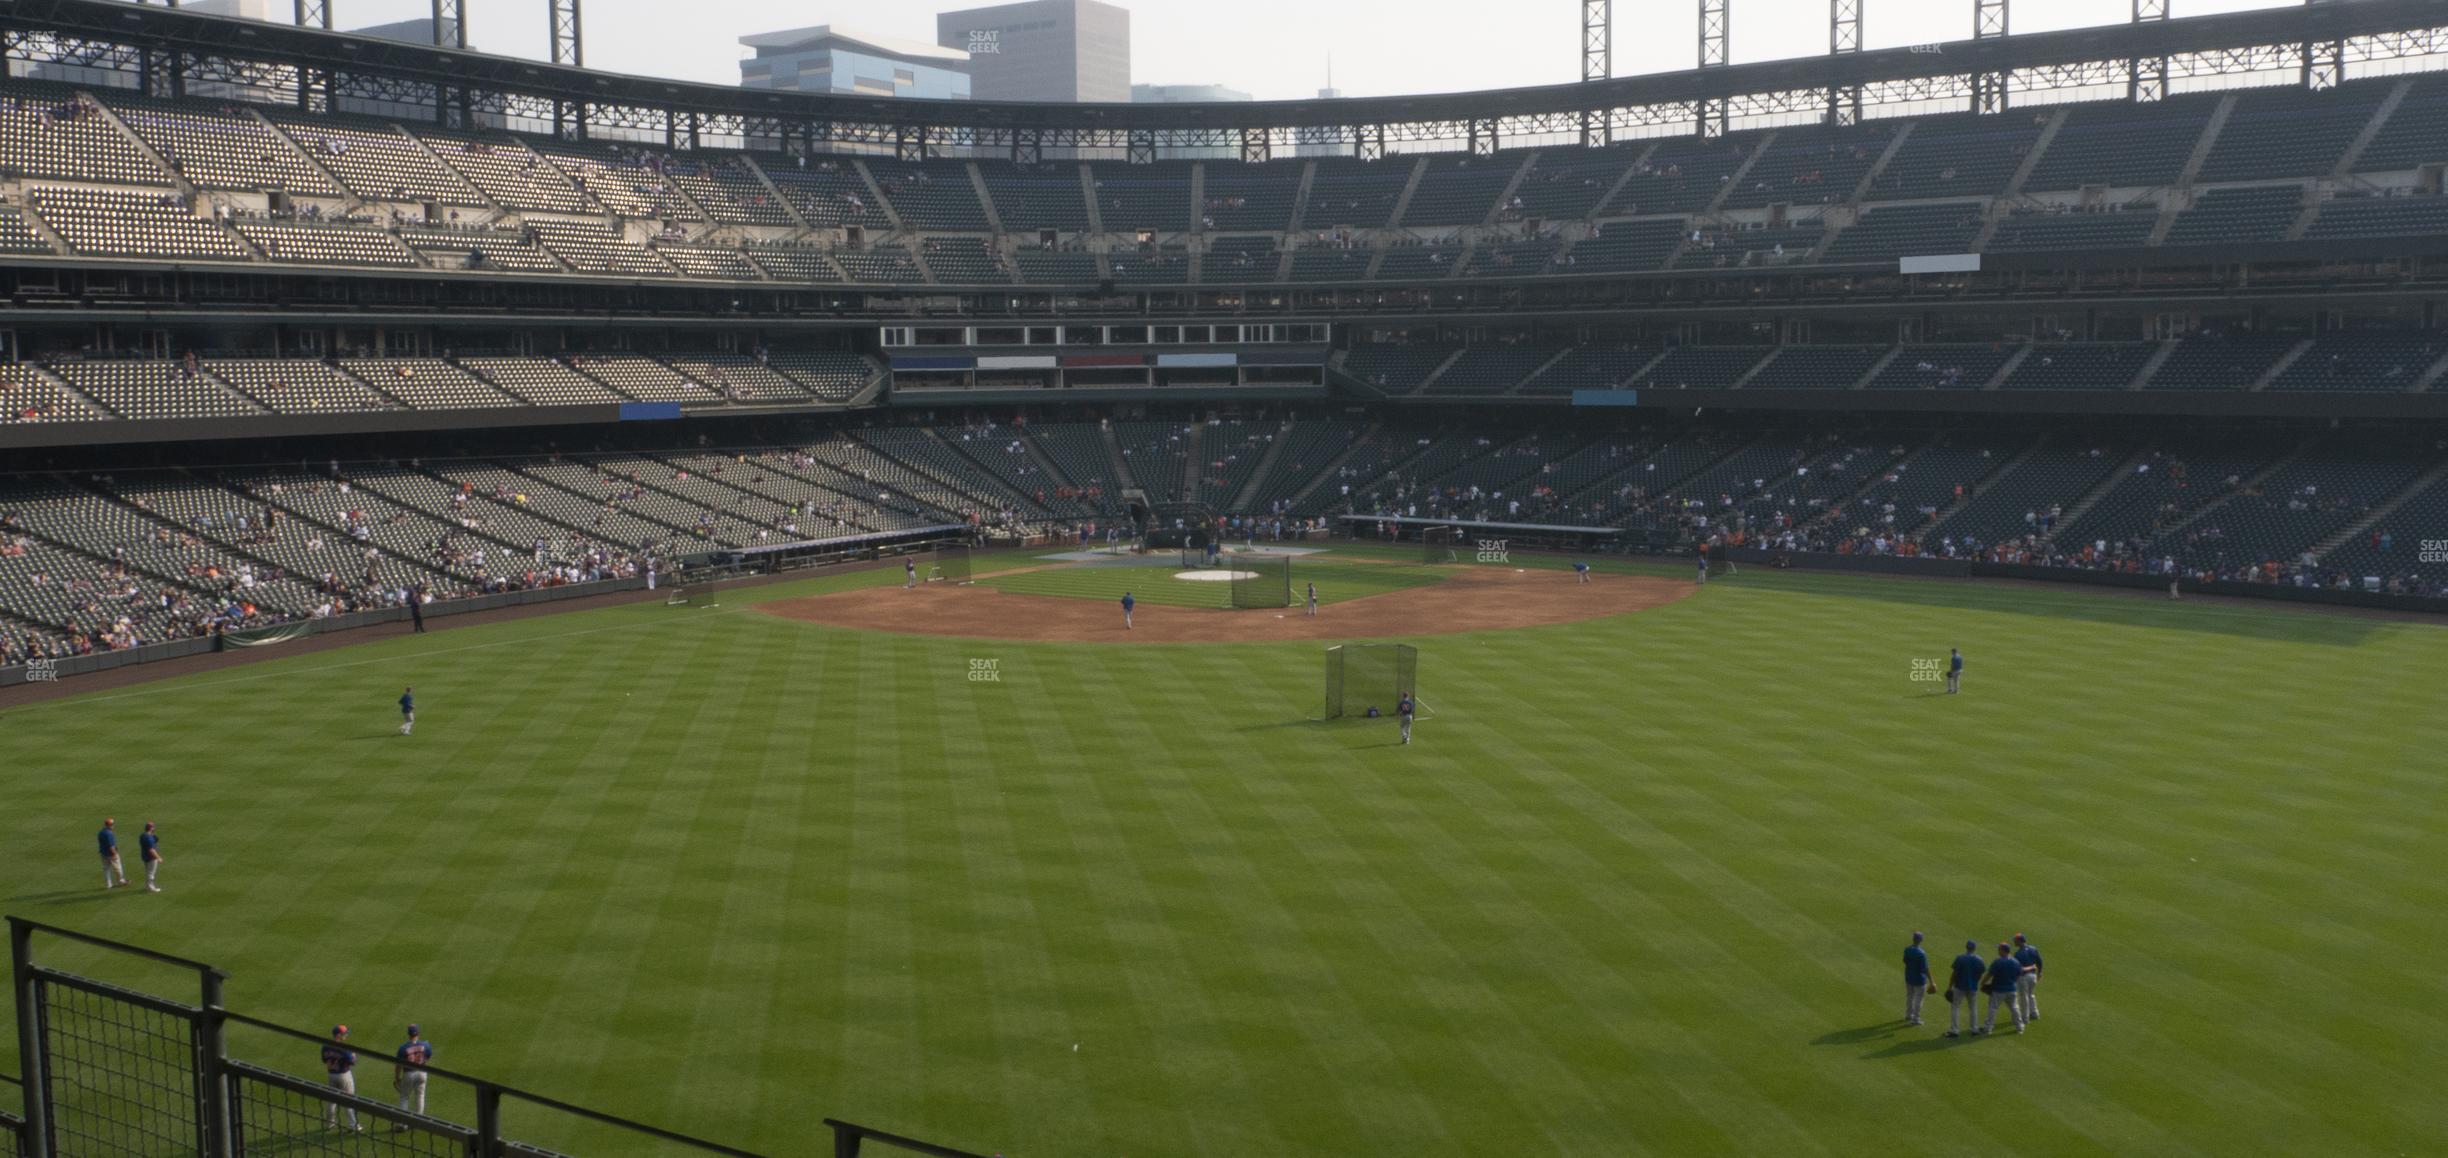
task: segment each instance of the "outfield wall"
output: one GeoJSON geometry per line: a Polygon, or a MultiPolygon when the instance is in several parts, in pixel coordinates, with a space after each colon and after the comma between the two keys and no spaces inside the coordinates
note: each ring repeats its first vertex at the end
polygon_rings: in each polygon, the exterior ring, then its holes
{"type": "MultiPolygon", "coordinates": [[[[429,603],[424,612],[427,619],[642,589],[646,584],[642,577],[521,590],[429,603]]],[[[219,636],[201,636],[134,648],[54,660],[50,678],[61,679],[128,666],[182,658],[224,650],[219,636]]],[[[400,607],[305,620],[287,626],[302,627],[312,636],[410,620],[408,608],[400,607]]],[[[0,667],[0,688],[38,681],[29,679],[29,666],[0,667]]]]}
{"type": "MultiPolygon", "coordinates": [[[[1739,548],[1728,552],[1736,563],[1768,567],[1770,559],[1782,557],[1795,569],[1953,578],[1996,578],[2165,592],[2169,584],[2168,576],[1938,558],[1836,555],[1807,552],[1775,552],[1754,548],[1739,548]]],[[[2448,614],[2448,599],[2257,583],[2183,580],[2178,588],[2182,593],[2258,599],[2289,603],[2448,614]]]]}

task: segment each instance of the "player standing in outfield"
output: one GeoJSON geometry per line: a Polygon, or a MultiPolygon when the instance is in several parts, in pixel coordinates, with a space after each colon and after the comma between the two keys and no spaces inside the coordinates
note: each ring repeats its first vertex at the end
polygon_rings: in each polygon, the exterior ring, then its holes
{"type": "Polygon", "coordinates": [[[404,718],[399,730],[402,735],[411,735],[415,719],[414,710],[413,686],[405,687],[403,693],[398,702],[404,718]]]}
{"type": "Polygon", "coordinates": [[[1307,584],[1306,593],[1307,615],[1312,617],[1316,616],[1318,608],[1318,591],[1313,581],[1307,584]]]}
{"type": "Polygon", "coordinates": [[[1997,1012],[2002,1005],[2009,1009],[2017,1034],[2024,1032],[2025,1024],[2022,1011],[2017,1001],[2017,989],[2023,966],[2014,958],[2010,944],[2002,942],[1997,945],[1998,956],[1989,963],[1986,989],[1988,996],[1986,1019],[1977,1033],[1986,1035],[1994,1031],[1997,1012]]]}
{"type": "Polygon", "coordinates": [[[1399,720],[1401,743],[1405,745],[1411,742],[1412,728],[1416,713],[1416,704],[1409,691],[1403,691],[1399,695],[1396,711],[1399,720]]]}
{"type": "Polygon", "coordinates": [[[912,589],[916,586],[917,576],[914,559],[905,559],[905,589],[912,589]]]}
{"type": "Polygon", "coordinates": [[[1906,989],[1905,1020],[1909,1025],[1923,1025],[1921,1013],[1924,998],[1929,988],[1930,978],[1930,963],[1922,945],[1925,935],[1916,930],[1912,935],[1912,942],[1903,952],[1904,976],[1906,989]]]}
{"type": "Polygon", "coordinates": [[[1133,629],[1132,617],[1136,602],[1132,594],[1126,591],[1120,601],[1121,606],[1124,614],[1126,630],[1133,629]]]}
{"type": "Polygon", "coordinates": [[[1591,568],[1585,560],[1575,560],[1572,567],[1576,573],[1578,582],[1584,584],[1591,583],[1591,568]]]}
{"type": "MultiPolygon", "coordinates": [[[[398,1105],[401,1110],[421,1115],[425,1114],[428,1074],[420,1067],[429,1065],[434,1051],[432,1043],[422,1038],[419,1024],[410,1024],[407,1028],[408,1040],[398,1048],[395,1056],[399,1064],[395,1064],[394,1086],[398,1094],[398,1105]]],[[[391,1130],[398,1132],[408,1128],[404,1123],[394,1123],[391,1130]]]]}
{"type": "Polygon", "coordinates": [[[102,829],[97,833],[98,848],[103,864],[103,872],[106,890],[127,885],[119,853],[114,819],[106,817],[102,829]]]}
{"type": "Polygon", "coordinates": [[[1978,954],[1976,941],[1966,940],[1964,953],[1952,960],[1949,987],[1946,995],[1950,1006],[1950,1026],[1945,1037],[1956,1037],[1960,1035],[1958,1016],[1977,1033],[1978,1017],[1975,1007],[1976,995],[1986,971],[1986,963],[1978,954]]]}
{"type": "Polygon", "coordinates": [[[2036,947],[2027,942],[2023,934],[2014,934],[2014,957],[2024,968],[2018,979],[2016,996],[2021,1019],[2027,1023],[2039,1020],[2036,998],[2036,988],[2042,968],[2042,958],[2036,947]]]}
{"type": "MultiPolygon", "coordinates": [[[[344,1045],[349,1032],[345,1023],[332,1027],[332,1042],[322,1048],[321,1057],[327,1076],[327,1086],[347,1094],[355,1094],[353,1070],[358,1056],[344,1045]]],[[[363,1133],[363,1128],[353,1107],[344,1107],[334,1102],[326,1102],[323,1126],[328,1129],[336,1127],[341,1114],[345,1113],[349,1131],[363,1133]]]]}
{"type": "Polygon", "coordinates": [[[1950,647],[1950,658],[1946,681],[1946,694],[1959,694],[1964,661],[1959,650],[1950,647]]]}
{"type": "Polygon", "coordinates": [[[158,870],[163,860],[159,850],[159,839],[154,822],[147,821],[139,838],[140,859],[143,863],[149,892],[157,893],[161,891],[157,882],[158,870]]]}

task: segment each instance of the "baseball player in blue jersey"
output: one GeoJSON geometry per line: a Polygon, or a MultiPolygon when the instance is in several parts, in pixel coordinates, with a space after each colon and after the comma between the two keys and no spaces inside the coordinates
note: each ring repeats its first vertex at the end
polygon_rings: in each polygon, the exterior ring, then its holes
{"type": "Polygon", "coordinates": [[[1998,1011],[2001,1005],[2009,1009],[2017,1034],[2024,1032],[2025,1020],[2017,998],[2017,989],[2024,967],[2014,958],[2011,945],[2002,942],[1997,945],[1998,956],[1988,964],[1987,980],[1984,986],[1988,999],[1985,1021],[1975,1034],[1988,1034],[1994,1031],[1998,1011]]]}
{"type": "Polygon", "coordinates": [[[163,861],[159,848],[159,840],[155,822],[147,821],[139,838],[140,859],[143,863],[149,892],[157,893],[161,891],[157,881],[159,868],[163,861]]]}
{"type": "Polygon", "coordinates": [[[1575,560],[1572,567],[1576,573],[1578,582],[1584,584],[1591,582],[1591,569],[1588,563],[1582,560],[1575,560]]]}
{"type": "Polygon", "coordinates": [[[97,833],[98,849],[103,865],[103,873],[106,890],[127,885],[119,853],[114,819],[106,817],[102,829],[97,833]]]}
{"type": "Polygon", "coordinates": [[[1124,614],[1126,630],[1133,629],[1132,617],[1136,602],[1132,594],[1126,591],[1120,601],[1121,606],[1124,614]]]}
{"type": "Polygon", "coordinates": [[[914,588],[917,581],[917,576],[914,559],[905,559],[905,590],[914,588]]]}
{"type": "Polygon", "coordinates": [[[2036,1022],[2039,1018],[2036,997],[2036,988],[2042,969],[2042,957],[2036,947],[2028,942],[2023,934],[2018,933],[2012,938],[2016,947],[2013,955],[2024,968],[2019,977],[2016,996],[2023,1022],[2036,1022]]]}
{"type": "Polygon", "coordinates": [[[1396,711],[1399,720],[1401,743],[1406,745],[1411,742],[1411,732],[1416,713],[1416,704],[1409,691],[1403,691],[1399,695],[1396,711]]]}
{"type": "Polygon", "coordinates": [[[1957,694],[1960,690],[1960,683],[1964,666],[1964,660],[1959,650],[1950,647],[1950,656],[1946,679],[1946,694],[1957,694]]]}
{"type": "MultiPolygon", "coordinates": [[[[407,1041],[396,1050],[394,1083],[400,1109],[420,1115],[425,1113],[428,1074],[421,1067],[429,1065],[434,1052],[433,1044],[422,1038],[420,1025],[410,1024],[407,1028],[407,1041]]],[[[394,1123],[393,1132],[407,1130],[406,1124],[394,1123]]]]}
{"type": "Polygon", "coordinates": [[[1709,562],[1704,548],[1698,560],[1697,567],[1697,584],[1704,586],[1708,578],[1709,562]]]}
{"type": "Polygon", "coordinates": [[[1962,1023],[1970,1025],[1977,1034],[1978,1018],[1974,1003],[1986,972],[1986,961],[1978,954],[1976,941],[1966,940],[1964,953],[1953,959],[1950,969],[1950,981],[1946,996],[1950,1006],[1950,1025],[1945,1037],[1960,1036],[1959,1015],[1962,1023]]]}
{"type": "MultiPolygon", "coordinates": [[[[350,1029],[344,1024],[333,1026],[331,1042],[321,1049],[321,1059],[326,1072],[329,1087],[351,1095],[355,1093],[353,1071],[357,1058],[354,1051],[345,1046],[350,1029]]],[[[353,1107],[344,1107],[335,1102],[326,1102],[323,1125],[328,1129],[336,1127],[344,1112],[349,1131],[363,1133],[363,1128],[353,1107]]]]}
{"type": "Polygon", "coordinates": [[[1318,604],[1318,593],[1314,582],[1309,582],[1306,589],[1307,615],[1313,617],[1317,614],[1318,604]]]}
{"type": "Polygon", "coordinates": [[[414,710],[413,687],[406,687],[398,702],[403,715],[403,720],[398,732],[403,735],[412,734],[414,719],[414,710]]]}
{"type": "Polygon", "coordinates": [[[1916,930],[1912,935],[1912,942],[1903,952],[1904,977],[1906,990],[1905,1021],[1911,1025],[1923,1025],[1921,1013],[1924,998],[1930,987],[1930,964],[1923,944],[1924,934],[1916,930]]]}

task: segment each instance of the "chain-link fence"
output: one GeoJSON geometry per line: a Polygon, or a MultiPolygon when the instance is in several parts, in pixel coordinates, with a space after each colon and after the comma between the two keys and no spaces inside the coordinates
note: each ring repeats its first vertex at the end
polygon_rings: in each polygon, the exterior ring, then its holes
{"type": "MultiPolygon", "coordinates": [[[[378,1049],[359,1054],[339,1036],[311,1033],[229,1011],[221,1000],[222,973],[206,965],[11,916],[12,984],[23,1078],[0,1081],[0,1096],[25,1107],[24,1115],[0,1112],[0,1158],[128,1158],[134,1156],[225,1158],[278,1154],[375,1158],[562,1158],[562,1151],[681,1158],[715,1155],[756,1158],[752,1153],[450,1071],[401,1061],[378,1049]],[[199,999],[194,1005],[67,972],[37,960],[38,942],[63,942],[88,957],[185,972],[196,980],[199,999]],[[336,1046],[348,1064],[333,1069],[326,1048],[336,1046]],[[310,1072],[297,1075],[266,1059],[279,1059],[310,1072]]],[[[958,1151],[918,1144],[921,1153],[960,1155],[958,1151]]]]}

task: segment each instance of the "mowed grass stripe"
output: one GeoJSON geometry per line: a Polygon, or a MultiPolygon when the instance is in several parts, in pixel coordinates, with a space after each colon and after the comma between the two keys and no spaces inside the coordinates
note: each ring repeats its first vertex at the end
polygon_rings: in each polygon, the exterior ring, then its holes
{"type": "MultiPolygon", "coordinates": [[[[13,710],[0,723],[0,838],[26,851],[12,908],[228,965],[238,1006],[293,1021],[372,1024],[374,1051],[419,1016],[457,1064],[783,1154],[807,1149],[810,1109],[1006,1153],[1885,1152],[1900,1120],[1924,1137],[2015,1137],[2029,1151],[2419,1153],[2446,1123],[2422,1076],[2445,1067],[2432,971],[2441,795],[2425,772],[2448,737],[2428,698],[2448,672],[2439,628],[2005,587],[1750,572],[1674,606],[1592,625],[1422,640],[1429,719],[1411,749],[1382,748],[1390,722],[1315,725],[1316,645],[1104,649],[991,644],[1003,684],[968,684],[972,642],[874,636],[732,613],[752,601],[897,579],[848,575],[724,594],[719,612],[634,606],[448,632],[134,690],[13,710]],[[1938,947],[2026,928],[2050,951],[2049,1019],[2027,1037],[1951,1048],[1895,1027],[1895,953],[1917,925],[1938,947]],[[170,895],[103,898],[90,884],[93,816],[141,811],[171,825],[170,895]],[[1923,699],[1906,666],[1956,643],[1973,661],[1965,697],[1923,699]],[[388,736],[398,683],[417,682],[425,718],[411,742],[388,736]]],[[[538,1120],[526,1136],[607,1153],[605,1137],[538,1120]]]]}

